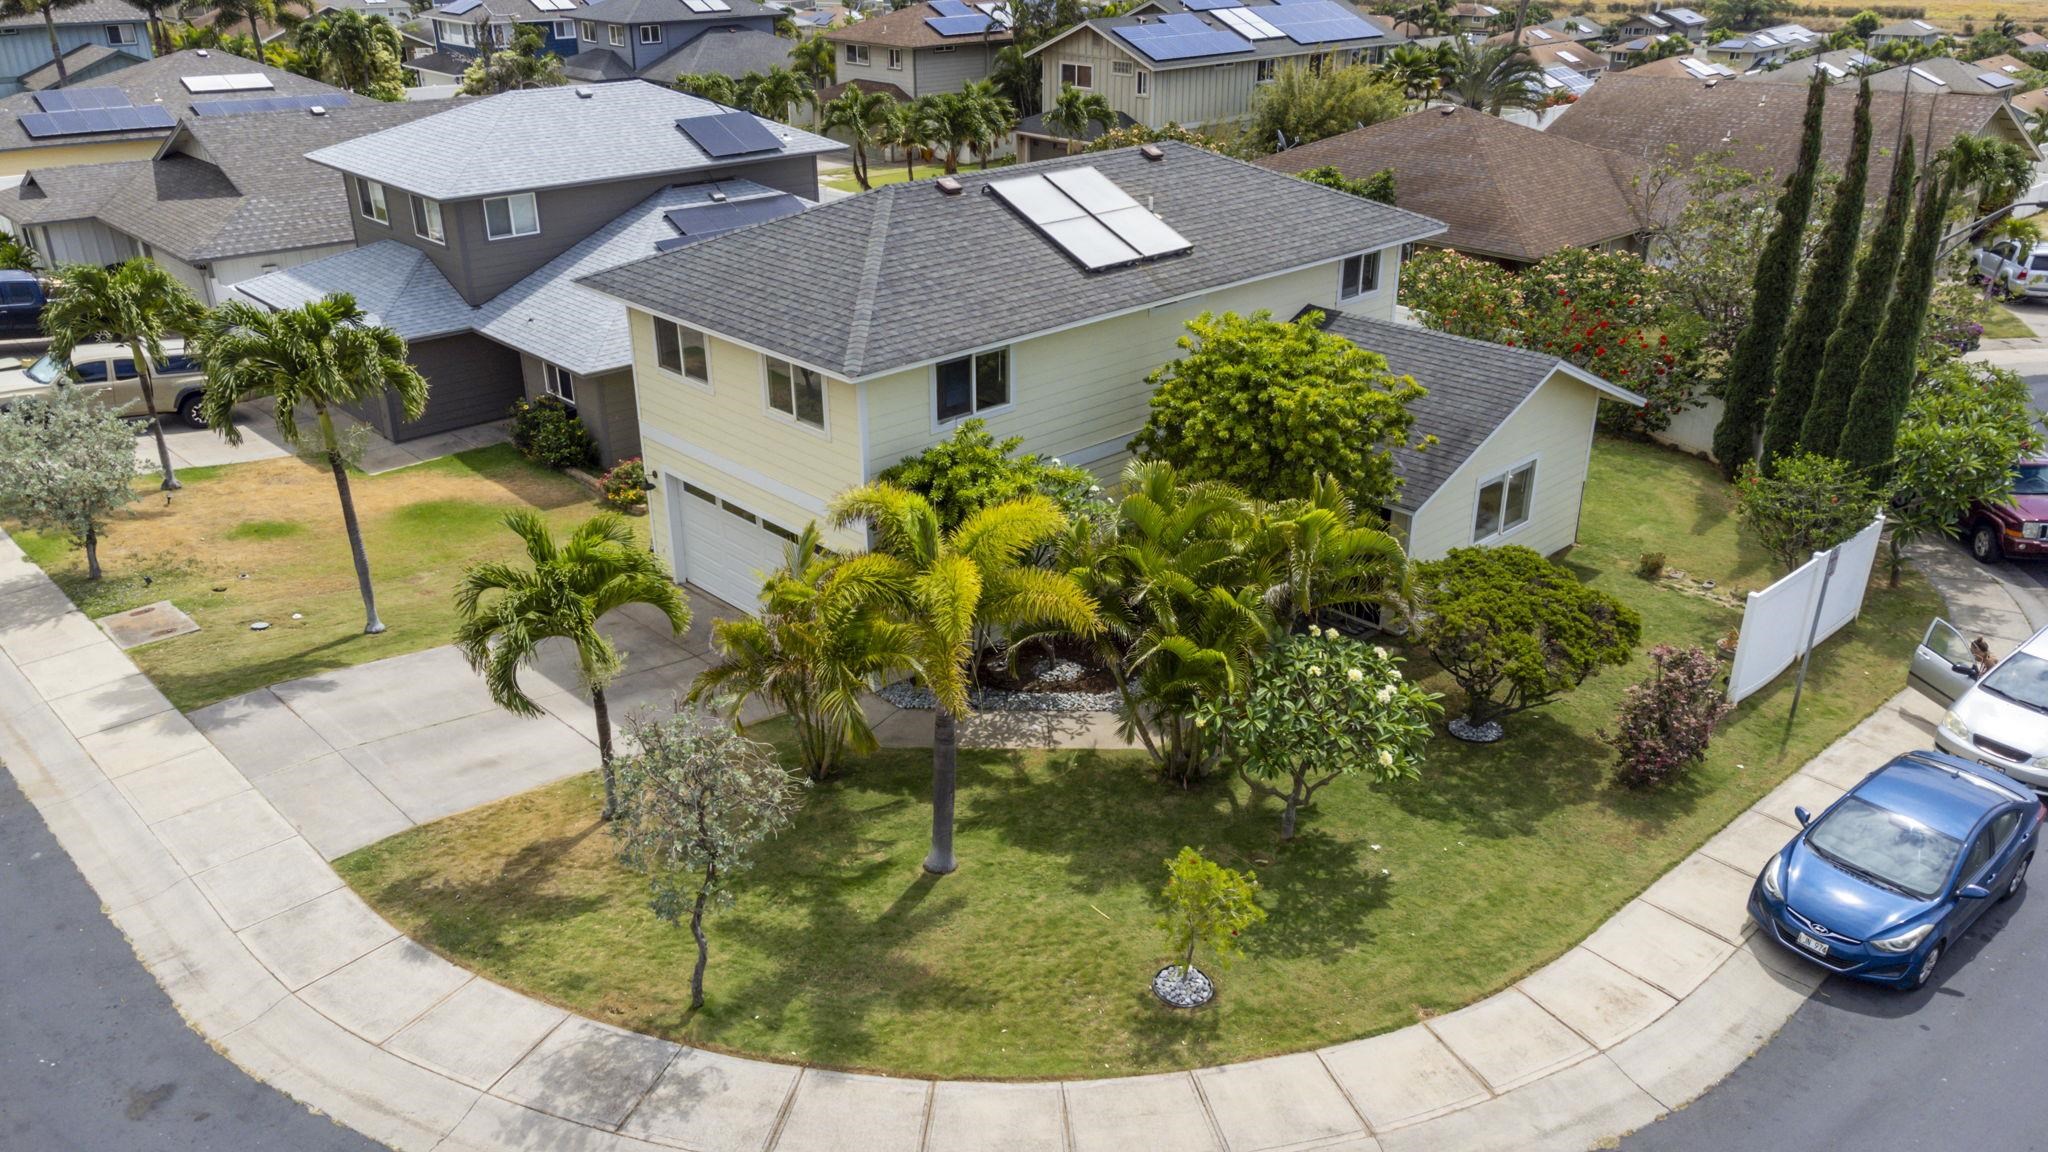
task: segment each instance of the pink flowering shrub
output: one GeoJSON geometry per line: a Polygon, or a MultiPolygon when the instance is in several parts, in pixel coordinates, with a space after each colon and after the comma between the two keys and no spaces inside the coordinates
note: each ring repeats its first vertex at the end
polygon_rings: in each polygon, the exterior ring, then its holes
{"type": "Polygon", "coordinates": [[[1629,787],[1651,786],[1670,780],[1703,760],[1715,727],[1732,709],[1718,683],[1719,669],[1715,657],[1704,648],[1657,645],[1648,652],[1653,671],[1647,678],[1626,690],[1613,734],[1602,729],[1599,736],[1617,751],[1616,783],[1629,787]]]}

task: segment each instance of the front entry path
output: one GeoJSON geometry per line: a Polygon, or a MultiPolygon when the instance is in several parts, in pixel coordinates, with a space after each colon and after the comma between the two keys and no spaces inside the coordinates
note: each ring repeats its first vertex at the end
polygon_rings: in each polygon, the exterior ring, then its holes
{"type": "MultiPolygon", "coordinates": [[[[645,1152],[674,1147],[700,1152],[979,1152],[1253,1152],[1288,1149],[1472,1152],[1582,1149],[1632,1130],[1696,1098],[1770,1037],[1819,984],[1819,973],[1753,937],[1742,908],[1754,870],[1793,833],[1793,806],[1825,807],[1881,758],[1929,743],[1931,710],[1903,693],[1802,769],[1565,955],[1494,997],[1419,1025],[1319,1050],[1191,1072],[1065,1083],[932,1082],[858,1075],[724,1056],[614,1029],[503,988],[450,964],[404,937],[344,885],[325,860],[347,829],[304,833],[287,813],[306,811],[274,777],[316,763],[384,820],[426,818],[481,793],[484,773],[534,770],[543,761],[515,754],[524,740],[572,741],[540,720],[507,741],[508,717],[479,708],[465,670],[436,652],[279,687],[188,720],[6,539],[0,536],[0,757],[186,1020],[246,1071],[355,1129],[405,1152],[645,1152]]],[[[645,671],[636,692],[673,691],[690,656],[645,671]]],[[[563,729],[571,678],[549,716],[563,729]]],[[[300,779],[309,805],[322,788],[300,779]]]]}

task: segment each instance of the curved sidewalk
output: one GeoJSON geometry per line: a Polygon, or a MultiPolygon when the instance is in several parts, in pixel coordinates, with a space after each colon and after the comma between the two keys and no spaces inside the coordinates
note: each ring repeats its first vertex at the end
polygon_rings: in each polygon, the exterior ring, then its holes
{"type": "Polygon", "coordinates": [[[1638,1127],[1695,1098],[1771,1036],[1818,984],[1821,973],[1751,938],[1744,906],[1752,874],[1793,832],[1793,806],[1825,807],[1879,759],[1928,742],[1930,711],[1904,693],[1800,770],[1559,960],[1484,1002],[1392,1033],[1309,1052],[1186,1073],[1059,1083],[932,1082],[847,1074],[718,1055],[611,1028],[516,994],[444,961],[404,937],[349,891],[315,848],[4,535],[0,535],[0,756],[189,1023],[247,1071],[357,1130],[407,1152],[672,1149],[712,1152],[1061,1150],[1075,1152],[1242,1152],[1307,1148],[1511,1152],[1585,1148],[1638,1127]]]}

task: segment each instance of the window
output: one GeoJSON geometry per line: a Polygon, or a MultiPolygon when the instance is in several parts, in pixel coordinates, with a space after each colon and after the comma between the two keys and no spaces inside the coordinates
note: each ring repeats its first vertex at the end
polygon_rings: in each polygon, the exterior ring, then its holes
{"type": "Polygon", "coordinates": [[[708,383],[708,342],[703,332],[656,317],[654,324],[657,361],[660,367],[701,383],[708,383]]]}
{"type": "Polygon", "coordinates": [[[902,70],[903,64],[903,54],[901,49],[890,48],[887,55],[887,67],[891,70],[902,70]]]}
{"type": "Polygon", "coordinates": [[[543,361],[542,366],[542,382],[544,392],[571,406],[575,405],[574,375],[551,363],[543,361]]]}
{"type": "Polygon", "coordinates": [[[1981,875],[1994,856],[1997,845],[1992,828],[1987,828],[1973,843],[1961,869],[1959,883],[1964,884],[1977,883],[1988,878],[1981,875]]]}
{"type": "Polygon", "coordinates": [[[473,47],[477,41],[474,27],[466,23],[451,21],[434,21],[441,42],[473,47]]]}
{"type": "Polygon", "coordinates": [[[389,218],[384,186],[380,183],[357,177],[356,181],[360,213],[365,217],[388,225],[389,218]]]}
{"type": "Polygon", "coordinates": [[[596,26],[593,21],[580,21],[580,38],[585,41],[596,42],[598,38],[596,31],[596,26]]]}
{"type": "Polygon", "coordinates": [[[1343,261],[1340,280],[1339,301],[1346,301],[1375,292],[1378,288],[1380,253],[1372,252],[1347,258],[1343,261]]]}
{"type": "Polygon", "coordinates": [[[1277,75],[1277,60],[1273,58],[1256,60],[1255,65],[1255,82],[1260,83],[1267,83],[1273,81],[1277,75]]]}
{"type": "Polygon", "coordinates": [[[1135,78],[1136,82],[1136,96],[1141,97],[1149,97],[1149,71],[1140,70],[1136,72],[1135,78]]]}
{"type": "Polygon", "coordinates": [[[615,47],[624,47],[626,43],[625,29],[623,25],[608,25],[607,29],[609,45],[615,47]]]}
{"type": "Polygon", "coordinates": [[[1062,87],[1071,86],[1082,90],[1092,89],[1092,66],[1085,64],[1064,63],[1060,64],[1060,79],[1062,87]]]}
{"type": "Polygon", "coordinates": [[[554,37],[559,40],[573,41],[577,39],[577,27],[575,21],[562,20],[554,22],[554,37]]]}
{"type": "Polygon", "coordinates": [[[846,63],[861,66],[867,66],[870,62],[870,51],[867,45],[849,43],[845,45],[844,58],[846,63]]]}
{"type": "Polygon", "coordinates": [[[956,51],[956,46],[950,45],[942,45],[933,47],[929,50],[935,54],[944,54],[956,51]]]}
{"type": "Polygon", "coordinates": [[[1008,378],[1009,356],[1006,348],[940,363],[935,369],[937,419],[942,423],[1003,406],[1011,402],[1008,378]]]}
{"type": "Polygon", "coordinates": [[[97,383],[106,382],[108,378],[106,361],[92,361],[72,365],[72,375],[79,383],[97,383]]]}
{"type": "Polygon", "coordinates": [[[659,45],[662,41],[662,30],[659,25],[647,24],[639,26],[639,43],[643,45],[659,45]]]}
{"type": "Polygon", "coordinates": [[[494,240],[533,235],[539,232],[536,202],[532,192],[485,199],[484,206],[487,239],[494,240]]]}
{"type": "Polygon", "coordinates": [[[115,380],[133,380],[139,377],[134,359],[129,358],[120,358],[113,361],[113,371],[115,380]]]}
{"type": "Polygon", "coordinates": [[[414,233],[418,236],[437,244],[445,244],[445,236],[440,205],[435,201],[412,195],[411,200],[414,233]]]}
{"type": "Polygon", "coordinates": [[[809,369],[796,366],[787,361],[772,357],[764,357],[769,407],[809,426],[821,429],[825,426],[823,381],[819,374],[809,369]]]}
{"type": "Polygon", "coordinates": [[[1111,66],[1113,75],[1132,75],[1135,71],[1135,64],[1131,61],[1113,61],[1111,66]]]}
{"type": "Polygon", "coordinates": [[[1529,520],[1535,467],[1532,461],[1484,483],[1479,488],[1473,535],[1474,543],[1510,532],[1529,520]]]}
{"type": "Polygon", "coordinates": [[[108,44],[118,46],[131,46],[137,44],[137,34],[134,26],[123,24],[115,24],[106,26],[108,44]]]}

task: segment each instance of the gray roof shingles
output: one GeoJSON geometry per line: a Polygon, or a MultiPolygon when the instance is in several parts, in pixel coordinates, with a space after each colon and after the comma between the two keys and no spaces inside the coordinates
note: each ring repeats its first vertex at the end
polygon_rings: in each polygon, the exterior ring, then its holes
{"type": "MultiPolygon", "coordinates": [[[[147,14],[139,7],[121,0],[83,0],[83,2],[54,8],[51,15],[58,26],[89,24],[143,22],[147,20],[147,14]]],[[[38,8],[0,17],[0,27],[40,26],[43,22],[42,11],[38,8]]]]}
{"type": "Polygon", "coordinates": [[[729,11],[701,13],[693,11],[681,0],[598,0],[574,12],[576,18],[612,23],[724,22],[739,18],[774,16],[775,12],[752,0],[728,0],[729,11]]]}
{"type": "MultiPolygon", "coordinates": [[[[78,86],[120,88],[135,106],[159,103],[175,117],[187,117],[194,97],[181,83],[184,77],[238,73],[259,73],[269,78],[274,87],[261,95],[322,95],[341,92],[336,87],[220,51],[187,50],[143,61],[78,86]]],[[[19,115],[41,111],[33,92],[21,92],[0,98],[0,151],[76,144],[81,142],[162,138],[170,134],[167,129],[95,134],[89,137],[56,137],[39,140],[29,137],[20,126],[19,115]]]]}
{"type": "Polygon", "coordinates": [[[381,240],[369,245],[238,283],[235,290],[274,309],[293,308],[334,293],[351,293],[373,323],[388,326],[409,342],[470,330],[474,312],[422,251],[393,240],[381,240]]]}
{"type": "Polygon", "coordinates": [[[771,67],[790,67],[790,49],[795,42],[767,31],[745,28],[708,30],[676,50],[641,69],[638,74],[642,78],[660,83],[669,83],[684,75],[715,73],[737,79],[750,73],[766,73],[771,67]]]}
{"type": "Polygon", "coordinates": [[[854,379],[1346,256],[1437,235],[1444,225],[1425,217],[1271,172],[1191,146],[1166,141],[1158,162],[1131,148],[959,176],[961,195],[944,196],[931,181],[892,185],[594,275],[586,283],[631,303],[789,356],[842,378],[854,379]],[[1015,212],[981,189],[992,180],[1075,165],[1092,165],[1193,243],[1190,252],[1142,264],[1087,273],[1015,212]],[[834,302],[832,307],[788,307],[797,285],[806,300],[834,302]]]}

